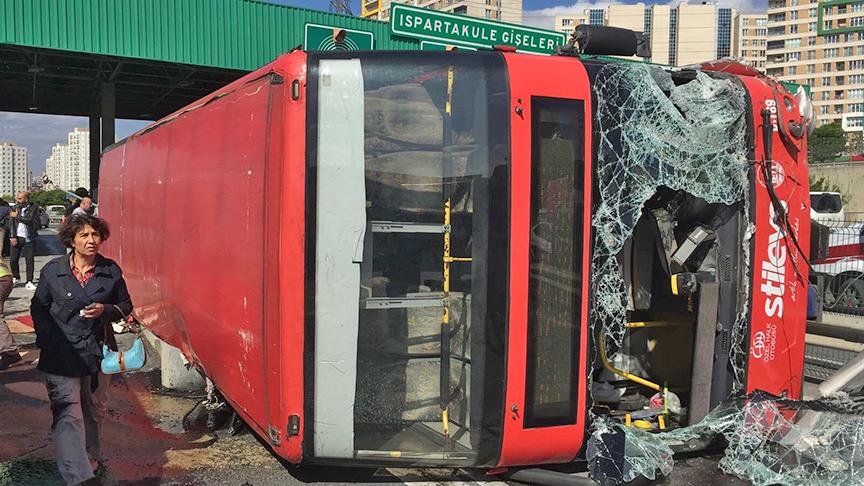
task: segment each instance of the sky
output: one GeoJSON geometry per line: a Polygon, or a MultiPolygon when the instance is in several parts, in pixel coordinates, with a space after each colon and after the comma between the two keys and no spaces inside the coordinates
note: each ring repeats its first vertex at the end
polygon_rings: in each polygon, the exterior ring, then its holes
{"type": "MultiPolygon", "coordinates": [[[[588,8],[602,8],[614,3],[632,4],[640,3],[640,0],[626,0],[619,1],[599,0],[594,1],[552,0],[522,0],[523,10],[523,23],[540,27],[552,29],[554,25],[554,16],[565,13],[580,12],[588,8]]],[[[735,8],[740,11],[748,11],[765,10],[767,6],[767,0],[715,0],[720,6],[735,8]]],[[[330,0],[263,0],[278,3],[319,10],[328,10],[330,0]]],[[[680,3],[701,3],[702,0],[669,0],[663,1],[641,0],[645,4],[676,5],[680,3]]],[[[360,13],[360,0],[349,0],[352,11],[355,15],[360,13]]]]}
{"type": "MultiPolygon", "coordinates": [[[[88,118],[0,112],[0,141],[9,141],[28,148],[28,163],[35,176],[40,176],[44,170],[45,161],[55,143],[65,143],[68,134],[74,127],[88,127],[88,118]]],[[[575,2],[571,0],[523,0],[523,24],[552,29],[555,15],[582,11],[588,8],[602,8],[613,3],[637,4],[639,0],[624,0],[620,2],[613,2],[606,0],[591,0],[575,2]]],[[[767,8],[767,0],[716,0],[719,5],[736,8],[740,11],[752,11],[767,8]]],[[[271,2],[319,10],[328,10],[330,0],[264,0],[271,2]]],[[[146,126],[149,122],[118,120],[116,130],[117,138],[121,139],[146,126]]],[[[672,0],[660,1],[644,0],[645,4],[666,4],[675,5],[683,0],[672,0]]],[[[360,13],[360,0],[350,0],[350,5],[355,15],[360,13]]],[[[700,0],[691,0],[693,4],[700,0]]]]}
{"type": "MultiPolygon", "coordinates": [[[[57,143],[66,143],[68,134],[74,128],[89,128],[88,118],[84,117],[59,116],[39,114],[0,112],[0,141],[8,141],[28,148],[28,164],[35,177],[41,176],[45,168],[45,159],[50,155],[52,147],[57,143]]],[[[115,131],[118,140],[122,139],[149,124],[150,122],[127,120],[117,120],[115,131]]]]}

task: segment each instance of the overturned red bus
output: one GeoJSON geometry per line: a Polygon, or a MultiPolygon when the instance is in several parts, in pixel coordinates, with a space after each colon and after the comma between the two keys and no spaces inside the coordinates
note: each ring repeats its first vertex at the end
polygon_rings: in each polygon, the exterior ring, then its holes
{"type": "Polygon", "coordinates": [[[667,428],[693,423],[731,393],[758,390],[794,398],[800,397],[804,344],[809,218],[806,155],[806,98],[739,64],[717,63],[687,70],[580,57],[547,57],[497,52],[385,52],[309,53],[296,50],[107,149],[100,171],[100,212],[115,228],[105,250],[122,265],[141,320],[204,372],[252,429],[289,461],[441,465],[495,467],[572,461],[584,448],[592,414],[620,419],[658,395],[676,397],[667,428]]]}

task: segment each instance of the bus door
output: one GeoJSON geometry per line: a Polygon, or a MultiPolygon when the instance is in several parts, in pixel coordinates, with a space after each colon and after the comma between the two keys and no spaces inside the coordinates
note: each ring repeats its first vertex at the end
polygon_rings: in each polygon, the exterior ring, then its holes
{"type": "Polygon", "coordinates": [[[583,445],[586,421],[588,313],[590,262],[591,140],[589,79],[582,64],[571,58],[506,54],[505,58],[510,81],[510,114],[512,151],[509,316],[505,409],[503,441],[499,465],[507,466],[571,461],[583,445]]]}

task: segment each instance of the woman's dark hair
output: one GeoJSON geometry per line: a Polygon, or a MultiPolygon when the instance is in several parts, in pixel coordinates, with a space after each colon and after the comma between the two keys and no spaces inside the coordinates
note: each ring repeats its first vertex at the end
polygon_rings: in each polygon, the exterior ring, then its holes
{"type": "Polygon", "coordinates": [[[105,220],[89,215],[74,215],[67,219],[65,223],[58,231],[58,236],[62,244],[68,248],[73,248],[74,244],[74,239],[77,233],[87,225],[91,226],[95,230],[99,233],[103,241],[110,237],[110,228],[105,220]]]}

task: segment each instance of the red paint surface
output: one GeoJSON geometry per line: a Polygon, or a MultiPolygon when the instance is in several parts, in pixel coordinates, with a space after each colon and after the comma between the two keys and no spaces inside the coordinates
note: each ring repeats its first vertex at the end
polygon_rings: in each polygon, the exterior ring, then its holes
{"type": "Polygon", "coordinates": [[[161,126],[136,134],[104,154],[100,176],[100,212],[112,225],[112,237],[105,246],[105,253],[121,263],[140,319],[161,338],[180,349],[193,362],[200,365],[233,406],[260,435],[266,438],[269,425],[280,431],[281,442],[276,451],[293,462],[300,461],[302,436],[285,438],[288,415],[302,415],[303,294],[304,122],[304,96],[298,101],[290,100],[290,83],[297,78],[305,85],[305,53],[286,55],[159,122],[161,126]],[[281,75],[284,83],[271,83],[270,73],[281,75]]]}
{"type": "Polygon", "coordinates": [[[279,397],[279,415],[273,418],[273,424],[279,424],[284,432],[290,415],[298,415],[300,419],[300,433],[296,436],[283,439],[282,445],[276,449],[291,462],[297,463],[301,460],[305,423],[303,411],[304,399],[304,293],[305,253],[306,105],[306,54],[298,52],[289,56],[283,56],[276,61],[279,71],[285,73],[285,88],[283,92],[282,115],[283,127],[278,137],[274,135],[274,147],[280,143],[283,160],[281,167],[281,207],[279,221],[273,224],[274,228],[279,228],[278,264],[280,269],[278,282],[280,294],[278,334],[274,334],[271,343],[278,340],[279,346],[271,348],[271,355],[277,353],[268,370],[269,376],[280,376],[278,382],[279,390],[274,389],[273,394],[279,397]],[[291,84],[296,79],[301,85],[299,100],[291,100],[291,84]]]}
{"type": "Polygon", "coordinates": [[[832,264],[841,262],[848,263],[852,263],[858,261],[864,260],[864,255],[860,253],[856,254],[850,254],[842,256],[831,257],[826,259],[813,261],[812,264],[832,264]]]}
{"type": "MultiPolygon", "coordinates": [[[[776,239],[777,230],[771,223],[771,204],[764,179],[758,171],[759,165],[764,159],[761,110],[776,99],[777,108],[783,111],[777,122],[778,126],[791,120],[798,121],[797,104],[788,113],[784,107],[783,96],[792,98],[785,89],[763,78],[741,76],[741,80],[749,92],[753,102],[756,165],[757,171],[754,186],[755,200],[751,201],[751,209],[756,230],[753,236],[753,252],[751,256],[751,329],[746,348],[749,354],[747,371],[746,392],[760,390],[793,398],[800,398],[802,384],[808,279],[808,268],[804,260],[810,255],[800,253],[790,237],[776,239]],[[776,281],[765,281],[778,278],[775,271],[772,275],[762,276],[766,263],[778,262],[784,254],[782,295],[774,295],[779,287],[776,281]],[[778,298],[782,303],[782,314],[779,309],[778,298]]],[[[778,176],[774,184],[779,200],[787,202],[789,227],[804,252],[809,251],[810,218],[808,174],[806,159],[806,141],[794,139],[773,130],[773,160],[783,173],[782,182],[778,176]]]]}
{"type": "MultiPolygon", "coordinates": [[[[505,54],[511,87],[511,128],[512,169],[509,315],[506,400],[502,449],[498,467],[507,466],[567,462],[574,458],[583,444],[586,426],[585,420],[588,311],[587,305],[583,305],[579,340],[578,397],[576,408],[576,423],[572,425],[530,428],[524,428],[527,346],[528,278],[531,171],[531,96],[551,97],[583,100],[585,109],[585,150],[584,239],[590,242],[591,174],[591,102],[588,77],[581,62],[571,58],[548,57],[514,54],[505,54]],[[517,405],[519,412],[514,419],[511,411],[511,405],[517,405]],[[522,106],[523,117],[515,113],[515,106],[522,106]]],[[[585,244],[582,260],[582,296],[589,296],[590,255],[590,245],[585,244]]]]}
{"type": "Polygon", "coordinates": [[[826,260],[835,260],[843,258],[843,257],[858,256],[864,255],[864,244],[860,243],[849,244],[833,246],[829,246],[828,253],[829,258],[826,260]]]}

